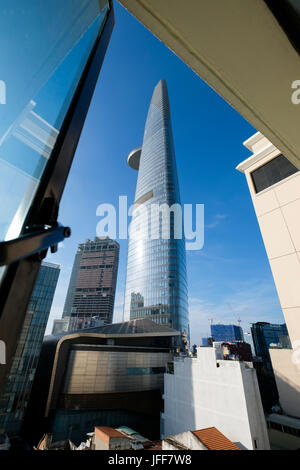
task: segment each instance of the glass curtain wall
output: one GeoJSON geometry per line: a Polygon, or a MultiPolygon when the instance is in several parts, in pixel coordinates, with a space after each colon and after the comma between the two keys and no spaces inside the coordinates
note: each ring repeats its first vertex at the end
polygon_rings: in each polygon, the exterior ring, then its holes
{"type": "Polygon", "coordinates": [[[125,296],[124,315],[125,320],[145,317],[180,331],[189,338],[189,330],[185,249],[185,242],[182,227],[182,219],[178,228],[174,214],[165,217],[162,211],[156,220],[150,218],[151,208],[153,204],[161,205],[166,203],[170,208],[175,203],[180,204],[180,197],[170,116],[167,86],[165,81],[160,81],[155,88],[149,109],[146,123],[139,165],[134,210],[130,228],[125,296]],[[183,235],[176,239],[176,231],[179,227],[183,235]],[[151,239],[151,230],[154,234],[157,228],[157,239],[151,239]],[[170,233],[169,239],[165,234],[169,223],[170,233]]]}

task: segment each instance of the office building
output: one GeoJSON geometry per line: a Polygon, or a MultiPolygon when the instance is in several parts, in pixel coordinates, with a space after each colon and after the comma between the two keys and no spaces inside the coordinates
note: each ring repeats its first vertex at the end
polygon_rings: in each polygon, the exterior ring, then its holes
{"type": "Polygon", "coordinates": [[[164,411],[161,417],[161,427],[162,437],[179,434],[191,430],[215,427],[241,449],[269,449],[269,444],[266,424],[255,371],[251,362],[244,362],[236,360],[224,360],[221,349],[218,343],[214,343],[213,347],[198,347],[197,352],[197,357],[174,358],[173,368],[169,367],[168,371],[165,375],[164,392],[164,411]]]}
{"type": "Polygon", "coordinates": [[[40,352],[47,323],[60,271],[59,266],[48,262],[43,262],[28,306],[23,326],[10,371],[5,384],[0,400],[0,428],[3,428],[11,436],[19,434],[22,428],[24,416],[30,397],[31,390],[39,359],[40,352]]]}
{"type": "Polygon", "coordinates": [[[62,335],[51,335],[45,337],[35,381],[26,419],[25,434],[29,442],[35,446],[45,432],[53,434],[53,440],[58,441],[70,438],[77,446],[84,439],[87,432],[91,432],[95,426],[130,426],[153,439],[160,439],[160,414],[163,403],[162,398],[164,375],[168,362],[172,361],[176,338],[180,333],[165,326],[157,324],[148,319],[141,319],[73,332],[62,335]]]}
{"type": "Polygon", "coordinates": [[[173,139],[171,125],[168,95],[166,82],[162,80],[155,86],[148,113],[142,147],[132,151],[128,157],[128,165],[138,171],[137,183],[134,203],[136,209],[133,214],[129,239],[125,296],[124,313],[124,320],[146,317],[158,323],[174,328],[182,333],[185,345],[181,345],[184,349],[189,336],[189,327],[186,270],[185,243],[182,227],[182,221],[178,222],[172,214],[162,215],[153,221],[150,216],[152,208],[166,204],[169,208],[174,204],[180,204],[180,198],[173,139]],[[169,236],[165,236],[165,231],[169,223],[169,236]],[[182,232],[179,238],[177,230],[182,232]],[[139,209],[142,204],[143,210],[139,209]]]}
{"type": "Polygon", "coordinates": [[[244,332],[244,341],[249,344],[250,344],[252,355],[254,356],[256,355],[255,350],[252,334],[251,332],[244,332]]]}
{"type": "Polygon", "coordinates": [[[70,318],[68,329],[70,331],[82,328],[93,326],[93,320],[89,321],[92,317],[96,320],[103,321],[105,325],[112,323],[116,286],[119,257],[119,244],[115,241],[107,237],[96,237],[93,241],[88,239],[83,243],[79,244],[77,253],[76,253],[65,303],[63,314],[63,318],[70,318]]]}
{"type": "Polygon", "coordinates": [[[242,328],[239,326],[231,324],[228,325],[224,324],[211,324],[211,335],[214,341],[218,342],[223,341],[225,342],[244,341],[244,337],[242,328]]]}
{"type": "MultiPolygon", "coordinates": [[[[270,265],[290,340],[292,346],[283,348],[281,343],[279,347],[274,347],[269,351],[278,390],[280,403],[284,412],[288,415],[300,418],[300,362],[298,358],[300,331],[300,232],[300,171],[259,131],[243,143],[252,152],[251,156],[238,165],[237,169],[245,174],[250,193],[270,265]]],[[[283,341],[289,346],[286,336],[283,341]]]]}
{"type": "Polygon", "coordinates": [[[255,353],[254,366],[256,370],[263,404],[264,410],[269,413],[271,412],[273,406],[278,405],[279,396],[269,351],[270,347],[283,347],[284,339],[288,337],[287,329],[285,324],[271,324],[267,322],[258,322],[252,325],[251,329],[255,353]]]}
{"type": "Polygon", "coordinates": [[[286,324],[271,324],[267,322],[257,322],[252,325],[251,329],[255,350],[256,356],[261,357],[268,371],[273,372],[272,364],[269,350],[271,345],[276,346],[282,347],[281,343],[282,339],[287,337],[288,335],[286,324]]]}

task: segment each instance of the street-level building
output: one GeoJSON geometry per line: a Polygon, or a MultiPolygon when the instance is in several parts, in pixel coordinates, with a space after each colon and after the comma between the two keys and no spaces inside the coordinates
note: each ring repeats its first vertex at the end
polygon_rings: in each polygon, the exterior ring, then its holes
{"type": "Polygon", "coordinates": [[[165,372],[168,364],[173,358],[176,338],[180,333],[165,326],[157,324],[148,319],[141,319],[127,322],[82,330],[61,335],[52,335],[45,337],[27,416],[25,436],[35,446],[44,433],[52,433],[54,442],[69,439],[78,446],[87,433],[92,431],[95,426],[108,426],[114,428],[125,425],[130,426],[151,439],[157,440],[160,436],[160,414],[163,405],[162,396],[165,372]]]}
{"type": "Polygon", "coordinates": [[[243,362],[236,360],[224,360],[221,348],[216,348],[217,343],[212,347],[198,347],[196,357],[174,358],[174,367],[168,369],[169,373],[165,373],[164,396],[164,412],[161,417],[161,427],[162,437],[179,434],[191,430],[215,427],[241,449],[253,450],[258,449],[269,449],[269,443],[265,419],[255,370],[251,362],[243,362]]]}

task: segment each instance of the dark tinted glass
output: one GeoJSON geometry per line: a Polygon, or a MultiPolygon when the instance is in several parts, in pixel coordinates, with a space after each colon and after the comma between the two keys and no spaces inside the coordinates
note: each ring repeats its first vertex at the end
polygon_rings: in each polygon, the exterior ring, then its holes
{"type": "Polygon", "coordinates": [[[258,193],[263,190],[297,172],[298,170],[284,155],[280,155],[278,156],[259,168],[253,171],[251,174],[252,179],[256,193],[258,193]]]}

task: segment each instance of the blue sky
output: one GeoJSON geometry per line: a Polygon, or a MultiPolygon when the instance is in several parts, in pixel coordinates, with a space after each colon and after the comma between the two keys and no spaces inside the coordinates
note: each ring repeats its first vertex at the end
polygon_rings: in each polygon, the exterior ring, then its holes
{"type": "MultiPolygon", "coordinates": [[[[191,331],[191,342],[199,344],[201,337],[209,333],[209,318],[213,318],[215,322],[236,322],[239,317],[244,330],[249,332],[249,323],[257,321],[284,322],[265,251],[244,175],[235,170],[235,166],[251,154],[241,143],[257,131],[191,70],[121,6],[115,1],[116,23],[77,150],[61,204],[59,222],[72,227],[72,237],[66,240],[56,254],[48,256],[47,260],[61,265],[61,272],[46,332],[51,332],[53,319],[61,317],[74,257],[78,243],[95,236],[97,223],[96,208],[101,203],[117,204],[119,195],[127,195],[129,204],[133,202],[136,182],[136,172],[128,167],[126,160],[128,152],[142,143],[146,115],[154,87],[161,78],[167,81],[182,203],[205,204],[205,242],[202,251],[187,251],[187,262],[191,331]]],[[[120,240],[120,256],[114,321],[121,321],[126,268],[127,240],[120,240]]]]}

